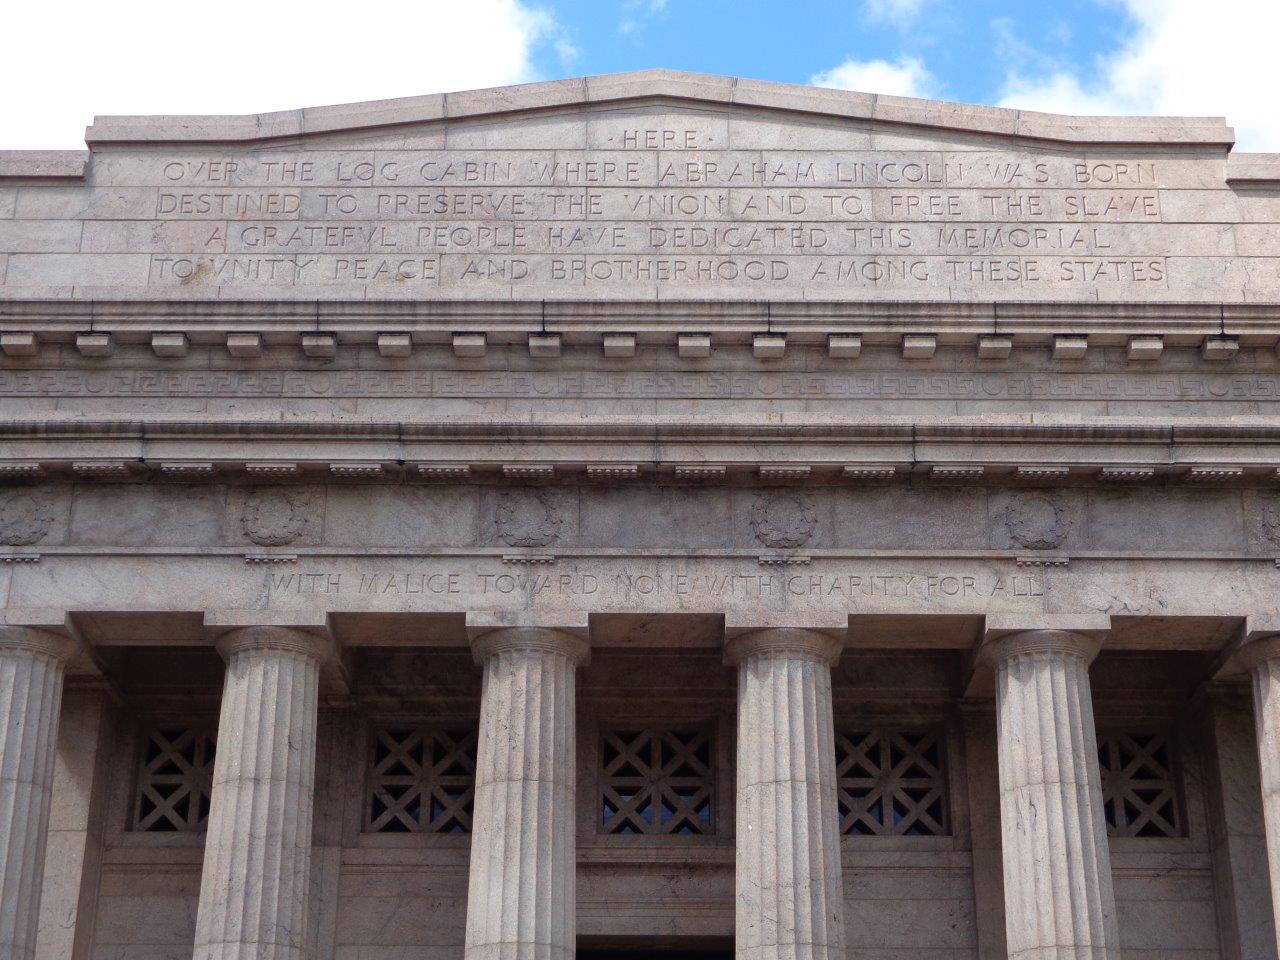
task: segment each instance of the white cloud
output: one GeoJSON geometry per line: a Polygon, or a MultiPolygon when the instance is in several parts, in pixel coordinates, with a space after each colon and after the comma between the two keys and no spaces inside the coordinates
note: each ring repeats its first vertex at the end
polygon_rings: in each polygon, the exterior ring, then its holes
{"type": "Polygon", "coordinates": [[[936,95],[937,83],[922,61],[913,57],[903,57],[896,61],[876,60],[861,61],[848,59],[835,67],[811,76],[810,83],[815,86],[910,97],[927,97],[936,95]]]}
{"type": "Polygon", "coordinates": [[[864,0],[863,7],[867,17],[873,21],[891,23],[904,28],[916,20],[924,6],[932,0],[864,0]]]}
{"type": "Polygon", "coordinates": [[[353,16],[351,4],[334,0],[223,0],[215,5],[137,0],[122,3],[72,0],[63,4],[14,2],[5,6],[4,29],[8,42],[0,64],[0,148],[83,148],[83,130],[94,114],[250,113],[515,83],[537,79],[532,57],[547,44],[564,60],[577,53],[551,15],[522,0],[397,0],[353,16]]]}
{"type": "Polygon", "coordinates": [[[1236,130],[1241,150],[1280,150],[1280,111],[1277,107],[1275,38],[1280,34],[1280,5],[1271,0],[1120,0],[1134,22],[1134,32],[1114,53],[1099,58],[1088,73],[1063,67],[1028,70],[1026,63],[1012,63],[1000,100],[1002,106],[1083,114],[1225,115],[1236,130]]]}
{"type": "Polygon", "coordinates": [[[622,8],[627,12],[619,22],[617,30],[620,35],[630,35],[638,32],[645,26],[644,19],[648,17],[655,17],[666,13],[668,0],[626,0],[622,8]]]}

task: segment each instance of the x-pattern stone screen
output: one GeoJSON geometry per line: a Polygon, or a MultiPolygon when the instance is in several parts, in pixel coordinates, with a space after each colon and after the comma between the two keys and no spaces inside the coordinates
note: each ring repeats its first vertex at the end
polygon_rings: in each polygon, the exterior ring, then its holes
{"type": "Polygon", "coordinates": [[[1169,740],[1165,734],[1134,734],[1114,733],[1100,735],[1098,747],[1103,796],[1108,835],[1116,837],[1176,837],[1181,833],[1177,787],[1169,740]]]}
{"type": "Polygon", "coordinates": [[[849,835],[888,836],[942,836],[948,833],[945,775],[940,730],[914,731],[883,729],[863,729],[838,732],[836,736],[836,763],[841,833],[849,835]]]}
{"type": "Polygon", "coordinates": [[[604,730],[601,737],[599,829],[602,833],[620,835],[693,835],[714,833],[714,731],[710,726],[604,730]]]}
{"type": "Polygon", "coordinates": [[[215,735],[208,728],[176,728],[167,727],[147,733],[144,742],[133,828],[139,831],[197,833],[206,829],[209,810],[216,745],[215,735]]]}
{"type": "Polygon", "coordinates": [[[369,800],[365,829],[371,832],[388,833],[467,833],[471,832],[476,767],[477,729],[422,724],[386,726],[374,730],[369,775],[369,800]]]}

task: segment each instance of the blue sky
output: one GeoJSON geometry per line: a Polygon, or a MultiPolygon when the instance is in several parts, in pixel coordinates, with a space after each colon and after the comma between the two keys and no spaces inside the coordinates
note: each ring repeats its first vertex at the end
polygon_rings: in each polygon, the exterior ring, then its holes
{"type": "MultiPolygon", "coordinates": [[[[1124,6],[1087,0],[1061,0],[1051,3],[974,0],[955,2],[869,4],[844,0],[815,0],[792,4],[757,0],[625,0],[613,3],[596,0],[558,0],[543,5],[551,11],[577,53],[572,72],[595,73],[640,69],[651,65],[803,84],[846,61],[884,61],[894,64],[907,57],[921,61],[936,79],[930,93],[947,99],[992,103],[999,99],[1007,70],[1018,60],[1088,65],[1096,54],[1119,46],[1132,27],[1124,6]]],[[[550,77],[565,73],[553,47],[539,50],[538,67],[550,77]]]]}
{"type": "Polygon", "coordinates": [[[342,0],[221,0],[214,6],[158,0],[69,0],[40,4],[11,1],[4,17],[6,36],[19,38],[0,60],[0,148],[82,148],[84,127],[95,114],[251,113],[656,67],[1080,114],[1225,115],[1238,131],[1238,149],[1280,151],[1276,42],[1280,34],[1280,0],[591,0],[386,0],[363,6],[342,0]]]}

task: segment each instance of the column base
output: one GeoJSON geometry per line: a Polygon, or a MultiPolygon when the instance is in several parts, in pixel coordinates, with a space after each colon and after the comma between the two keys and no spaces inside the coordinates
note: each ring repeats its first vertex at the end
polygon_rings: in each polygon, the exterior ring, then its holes
{"type": "Polygon", "coordinates": [[[789,944],[773,946],[751,947],[735,950],[735,960],[846,960],[846,948],[842,945],[837,946],[809,944],[789,944]]]}
{"type": "Polygon", "coordinates": [[[307,960],[303,948],[257,944],[228,943],[219,945],[209,945],[196,950],[193,960],[307,960]]]}
{"type": "Polygon", "coordinates": [[[575,950],[557,945],[521,942],[513,942],[469,947],[466,954],[468,960],[574,960],[575,950]]]}

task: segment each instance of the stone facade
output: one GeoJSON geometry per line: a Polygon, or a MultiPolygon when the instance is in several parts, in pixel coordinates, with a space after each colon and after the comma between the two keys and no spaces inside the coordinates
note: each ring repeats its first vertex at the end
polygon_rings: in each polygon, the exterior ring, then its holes
{"type": "Polygon", "coordinates": [[[1232,131],[1218,118],[1067,118],[660,71],[247,117],[98,118],[84,152],[0,155],[0,960],[525,960],[653,954],[866,960],[1275,960],[1280,882],[1280,200],[1280,162],[1232,151],[1232,131]]]}

